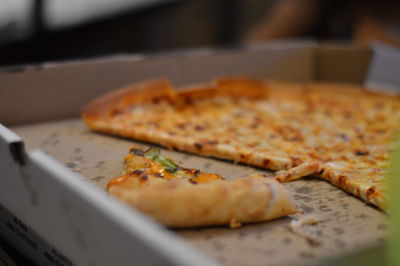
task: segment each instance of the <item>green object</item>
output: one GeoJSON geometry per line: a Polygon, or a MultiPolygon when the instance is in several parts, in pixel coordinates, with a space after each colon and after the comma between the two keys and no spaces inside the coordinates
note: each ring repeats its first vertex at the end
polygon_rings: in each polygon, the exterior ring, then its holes
{"type": "Polygon", "coordinates": [[[144,157],[151,160],[157,160],[159,158],[160,154],[160,149],[155,148],[151,148],[144,153],[144,157]]]}
{"type": "Polygon", "coordinates": [[[165,158],[160,156],[157,161],[162,165],[165,167],[168,172],[173,173],[177,171],[178,169],[178,165],[172,160],[168,158],[165,158]]]}
{"type": "Polygon", "coordinates": [[[389,265],[395,266],[400,265],[400,199],[399,195],[400,191],[400,137],[399,135],[393,146],[393,150],[391,160],[391,164],[389,174],[389,189],[390,203],[389,210],[391,218],[390,232],[388,253],[389,261],[389,265]]]}
{"type": "Polygon", "coordinates": [[[166,172],[167,171],[171,173],[175,173],[178,169],[178,164],[175,163],[172,159],[166,158],[160,155],[160,150],[156,148],[151,148],[151,149],[145,152],[144,155],[145,158],[156,161],[166,168],[166,172]]]}

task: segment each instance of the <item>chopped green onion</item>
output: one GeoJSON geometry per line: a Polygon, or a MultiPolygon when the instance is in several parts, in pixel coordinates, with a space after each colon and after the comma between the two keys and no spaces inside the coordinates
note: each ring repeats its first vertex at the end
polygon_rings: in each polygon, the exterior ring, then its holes
{"type": "Polygon", "coordinates": [[[160,163],[161,165],[165,167],[167,172],[173,173],[177,171],[178,169],[178,165],[172,160],[171,159],[160,156],[156,161],[160,163]]]}
{"type": "Polygon", "coordinates": [[[175,173],[178,169],[179,165],[175,163],[172,159],[166,158],[160,155],[160,150],[156,148],[151,148],[151,149],[145,152],[144,155],[145,158],[155,161],[159,163],[167,169],[165,170],[171,173],[175,173]]]}
{"type": "Polygon", "coordinates": [[[160,149],[154,148],[152,148],[148,150],[144,153],[144,157],[151,160],[156,160],[160,155],[160,149]]]}

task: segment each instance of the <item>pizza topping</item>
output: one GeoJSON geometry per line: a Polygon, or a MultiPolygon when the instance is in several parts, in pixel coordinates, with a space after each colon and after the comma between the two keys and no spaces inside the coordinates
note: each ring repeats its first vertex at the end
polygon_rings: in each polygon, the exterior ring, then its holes
{"type": "Polygon", "coordinates": [[[152,177],[161,178],[166,180],[175,179],[177,180],[182,179],[187,180],[194,184],[201,183],[205,183],[217,180],[223,180],[224,178],[219,175],[210,173],[206,173],[198,169],[181,167],[171,159],[163,156],[160,153],[160,149],[156,148],[150,148],[145,151],[135,147],[130,149],[130,153],[125,159],[125,165],[123,173],[136,177],[141,176],[146,173],[152,177]]]}
{"type": "Polygon", "coordinates": [[[129,155],[125,157],[125,161],[126,169],[134,169],[151,168],[153,165],[153,163],[149,160],[141,156],[130,154],[129,155]]]}
{"type": "Polygon", "coordinates": [[[197,125],[193,128],[197,131],[204,131],[205,129],[203,126],[197,125]]]}
{"type": "Polygon", "coordinates": [[[194,146],[199,150],[202,150],[203,146],[202,144],[196,142],[195,144],[194,142],[194,146]]]}
{"type": "Polygon", "coordinates": [[[160,155],[160,150],[156,148],[151,148],[145,152],[144,153],[144,157],[151,160],[158,162],[161,166],[165,167],[165,170],[170,173],[175,173],[178,169],[179,168],[177,164],[172,160],[168,158],[164,157],[160,155]]]}
{"type": "Polygon", "coordinates": [[[371,154],[368,152],[370,151],[364,150],[356,150],[355,153],[356,156],[363,156],[371,154]]]}
{"type": "Polygon", "coordinates": [[[130,154],[131,153],[135,155],[142,156],[143,158],[144,154],[143,150],[135,148],[131,148],[130,150],[130,154]]]}
{"type": "Polygon", "coordinates": [[[348,136],[346,134],[342,133],[340,135],[341,140],[345,142],[348,142],[350,140],[348,136]]]}
{"type": "Polygon", "coordinates": [[[160,154],[160,150],[156,148],[150,148],[144,152],[143,156],[148,159],[153,160],[155,160],[159,158],[160,154]]]}

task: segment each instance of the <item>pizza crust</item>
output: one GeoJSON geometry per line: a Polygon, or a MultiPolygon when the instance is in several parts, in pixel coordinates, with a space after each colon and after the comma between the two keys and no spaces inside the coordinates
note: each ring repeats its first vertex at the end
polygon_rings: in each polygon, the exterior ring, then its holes
{"type": "Polygon", "coordinates": [[[232,181],[224,180],[213,181],[209,183],[193,184],[184,180],[172,180],[150,185],[142,189],[132,189],[122,186],[111,186],[108,191],[112,195],[142,212],[149,215],[159,222],[169,227],[192,227],[227,224],[236,227],[239,223],[259,222],[266,221],[292,214],[296,212],[294,201],[281,183],[258,174],[249,177],[237,179],[232,181]]]}
{"type": "Polygon", "coordinates": [[[169,80],[161,78],[159,79],[155,79],[133,84],[129,86],[116,90],[104,95],[99,98],[94,100],[82,108],[81,110],[84,120],[89,126],[93,124],[95,127],[95,122],[111,118],[116,115],[128,106],[151,101],[157,101],[172,99],[174,98],[176,93],[169,80]]]}

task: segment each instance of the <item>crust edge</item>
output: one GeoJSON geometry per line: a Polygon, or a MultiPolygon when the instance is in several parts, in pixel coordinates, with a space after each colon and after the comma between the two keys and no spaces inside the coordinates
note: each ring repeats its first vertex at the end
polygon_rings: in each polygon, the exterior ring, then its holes
{"type": "Polygon", "coordinates": [[[156,99],[171,99],[175,97],[176,93],[169,80],[165,78],[161,78],[159,79],[154,79],[132,84],[123,88],[109,92],[95,99],[86,105],[81,109],[81,114],[87,124],[90,125],[93,120],[100,119],[105,119],[121,111],[126,107],[133,104],[141,102],[153,101],[156,99]]]}

